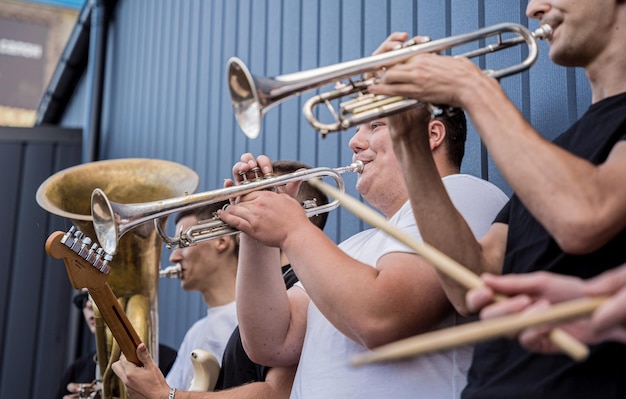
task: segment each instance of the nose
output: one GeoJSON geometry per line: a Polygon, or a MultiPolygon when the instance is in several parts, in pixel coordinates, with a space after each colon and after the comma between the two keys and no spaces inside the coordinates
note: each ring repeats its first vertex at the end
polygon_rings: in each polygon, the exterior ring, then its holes
{"type": "Polygon", "coordinates": [[[172,264],[179,263],[182,258],[181,254],[182,250],[179,248],[177,248],[173,250],[170,255],[169,260],[172,264]]]}
{"type": "Polygon", "coordinates": [[[367,148],[367,141],[365,131],[368,128],[364,125],[360,125],[357,129],[355,133],[351,138],[349,142],[349,146],[355,154],[359,153],[367,148]]]}
{"type": "Polygon", "coordinates": [[[550,7],[545,0],[531,0],[528,4],[526,11],[527,18],[541,19],[544,14],[548,11],[550,7]]]}

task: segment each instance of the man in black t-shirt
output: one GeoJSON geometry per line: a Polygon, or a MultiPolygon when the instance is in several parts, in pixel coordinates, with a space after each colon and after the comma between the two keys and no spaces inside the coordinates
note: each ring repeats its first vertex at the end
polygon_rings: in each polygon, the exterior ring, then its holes
{"type": "MultiPolygon", "coordinates": [[[[404,62],[387,68],[377,84],[368,88],[371,94],[404,96],[429,104],[444,104],[463,110],[468,116],[499,170],[515,193],[483,239],[478,243],[449,200],[434,167],[427,132],[415,134],[415,118],[431,118],[428,106],[417,116],[404,113],[389,118],[395,151],[402,164],[414,214],[424,240],[478,274],[519,274],[537,271],[547,271],[587,279],[623,264],[626,260],[626,93],[626,68],[626,2],[619,0],[531,0],[526,10],[527,16],[538,20],[549,34],[550,59],[559,65],[584,68],[591,87],[592,104],[584,115],[553,142],[546,141],[522,116],[498,82],[469,59],[432,54],[419,54],[404,62]]],[[[564,354],[544,355],[527,352],[516,340],[499,339],[476,344],[463,398],[626,398],[626,345],[607,342],[591,347],[587,361],[577,362],[564,354]]],[[[472,314],[494,299],[493,290],[482,290],[469,308],[465,299],[466,289],[443,275],[439,276],[450,300],[461,314],[472,314]]],[[[390,36],[383,48],[393,48],[398,36],[390,36]]],[[[511,306],[521,299],[511,302],[491,306],[511,306]]]]}

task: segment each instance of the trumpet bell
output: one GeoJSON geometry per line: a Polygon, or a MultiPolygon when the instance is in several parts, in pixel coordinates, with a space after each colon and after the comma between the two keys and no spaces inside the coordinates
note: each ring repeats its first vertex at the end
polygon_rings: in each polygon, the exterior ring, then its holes
{"type": "Polygon", "coordinates": [[[237,121],[242,130],[246,136],[253,139],[258,137],[261,128],[262,110],[261,103],[254,79],[246,65],[239,58],[233,57],[228,60],[228,71],[229,85],[231,101],[237,121]]]}

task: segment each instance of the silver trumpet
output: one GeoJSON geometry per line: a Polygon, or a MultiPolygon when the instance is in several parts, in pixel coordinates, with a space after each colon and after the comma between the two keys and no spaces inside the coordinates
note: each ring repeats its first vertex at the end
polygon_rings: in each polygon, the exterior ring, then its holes
{"type": "MultiPolygon", "coordinates": [[[[174,237],[169,237],[165,232],[163,226],[159,219],[174,213],[212,204],[261,190],[274,189],[289,183],[327,177],[334,179],[338,190],[345,192],[345,184],[341,174],[347,172],[360,172],[363,167],[362,162],[358,161],[348,166],[336,168],[319,167],[278,176],[270,175],[245,181],[238,185],[220,189],[173,198],[143,203],[126,204],[116,203],[109,200],[103,190],[97,188],[92,192],[91,201],[91,212],[96,236],[101,246],[107,253],[114,254],[117,250],[120,237],[130,230],[144,223],[152,220],[159,234],[169,248],[190,246],[202,241],[238,233],[237,230],[226,224],[216,217],[207,221],[203,221],[174,237]]],[[[308,205],[304,207],[308,217],[331,211],[339,206],[339,202],[335,200],[325,205],[308,205]]]]}
{"type": "Polygon", "coordinates": [[[230,59],[227,65],[230,94],[235,116],[245,135],[250,138],[257,138],[260,132],[262,116],[273,106],[293,96],[348,78],[350,83],[338,83],[335,90],[312,97],[304,105],[303,112],[309,123],[324,136],[328,133],[345,130],[353,126],[423,105],[416,100],[399,97],[375,96],[368,93],[367,89],[377,78],[358,80],[351,78],[366,73],[375,73],[383,68],[402,62],[417,54],[424,53],[438,53],[461,45],[495,36],[496,42],[456,56],[461,57],[472,58],[526,43],[529,55],[521,62],[498,70],[484,70],[484,74],[497,79],[524,71],[534,64],[538,55],[537,39],[550,39],[553,29],[548,25],[543,25],[533,32],[521,25],[513,23],[502,23],[471,32],[424,43],[412,45],[388,52],[328,66],[272,77],[260,77],[252,75],[244,63],[236,57],[230,59]],[[333,123],[323,123],[314,116],[313,107],[321,103],[326,104],[335,120],[333,123]],[[339,105],[336,111],[330,101],[347,96],[354,97],[356,94],[357,98],[339,105]],[[503,33],[513,33],[517,36],[506,40],[501,39],[503,33]]]}
{"type": "Polygon", "coordinates": [[[174,264],[176,265],[171,265],[159,270],[159,277],[162,278],[180,279],[182,275],[182,269],[180,264],[174,264]]]}

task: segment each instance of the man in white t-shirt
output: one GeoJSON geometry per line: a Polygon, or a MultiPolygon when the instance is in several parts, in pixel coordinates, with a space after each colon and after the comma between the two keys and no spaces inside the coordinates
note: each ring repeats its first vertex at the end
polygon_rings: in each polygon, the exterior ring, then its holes
{"type": "MultiPolygon", "coordinates": [[[[235,284],[238,256],[238,245],[236,236],[224,236],[184,248],[177,248],[170,254],[170,262],[180,264],[182,272],[181,277],[181,287],[186,291],[200,291],[208,309],[206,316],[195,322],[187,332],[178,350],[177,358],[166,378],[167,383],[172,387],[183,390],[189,389],[194,372],[190,356],[191,352],[197,349],[207,350],[220,361],[230,336],[237,325],[237,318],[235,302],[235,284]]],[[[183,231],[203,220],[211,219],[217,209],[222,207],[225,203],[217,203],[183,212],[176,216],[176,232],[183,231]]]]}
{"type": "MultiPolygon", "coordinates": [[[[451,398],[458,397],[465,384],[472,348],[459,348],[402,362],[370,365],[354,368],[348,364],[352,356],[372,348],[420,333],[458,324],[462,321],[447,299],[433,267],[406,247],[376,228],[356,234],[338,246],[324,234],[311,228],[301,207],[294,199],[280,192],[263,191],[250,194],[218,214],[225,222],[241,231],[237,289],[237,308],[244,347],[252,360],[271,366],[284,366],[299,363],[291,398],[451,398]],[[279,269],[275,266],[279,248],[283,248],[301,282],[285,292],[279,269]]],[[[393,149],[385,118],[360,125],[350,141],[354,161],[363,161],[364,167],[358,178],[356,188],[367,202],[386,216],[391,223],[417,239],[421,239],[411,209],[403,176],[393,149]]],[[[508,198],[493,184],[471,176],[459,174],[466,134],[466,123],[463,112],[452,115],[443,115],[428,122],[430,146],[438,169],[453,201],[479,237],[484,233],[508,198]]],[[[235,180],[258,165],[264,174],[271,172],[271,163],[268,157],[245,154],[233,168],[235,180]]]]}

